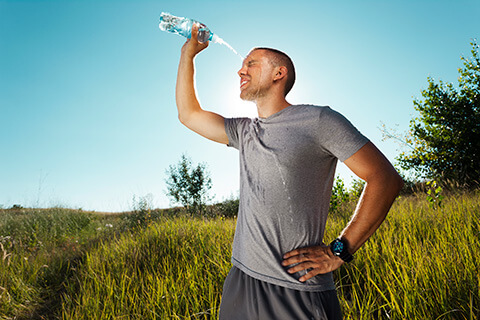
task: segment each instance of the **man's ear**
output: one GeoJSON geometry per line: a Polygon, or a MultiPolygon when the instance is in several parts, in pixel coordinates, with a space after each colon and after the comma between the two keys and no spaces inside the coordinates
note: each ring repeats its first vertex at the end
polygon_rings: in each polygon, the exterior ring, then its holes
{"type": "Polygon", "coordinates": [[[276,81],[280,80],[286,77],[288,72],[287,68],[285,66],[281,66],[276,68],[276,72],[273,80],[276,81]]]}

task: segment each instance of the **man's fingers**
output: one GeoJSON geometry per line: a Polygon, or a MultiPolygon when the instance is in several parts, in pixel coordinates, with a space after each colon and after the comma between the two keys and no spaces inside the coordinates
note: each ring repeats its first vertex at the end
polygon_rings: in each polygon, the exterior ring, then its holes
{"type": "Polygon", "coordinates": [[[296,263],[307,261],[312,261],[316,259],[320,258],[325,255],[325,252],[321,246],[316,247],[309,247],[296,249],[292,251],[288,252],[283,256],[284,260],[282,263],[283,266],[287,266],[296,263]]]}
{"type": "Polygon", "coordinates": [[[290,258],[290,257],[298,255],[298,249],[291,251],[284,254],[283,258],[286,259],[290,258]]]}
{"type": "Polygon", "coordinates": [[[296,249],[286,253],[283,257],[284,259],[281,264],[285,267],[293,266],[286,271],[291,274],[307,270],[306,274],[299,278],[299,282],[303,282],[319,274],[324,274],[338,268],[343,262],[342,260],[332,254],[328,246],[323,244],[321,245],[296,249]]]}
{"type": "Polygon", "coordinates": [[[197,23],[195,23],[192,25],[191,38],[193,40],[198,41],[198,29],[199,27],[197,23]]]}
{"type": "Polygon", "coordinates": [[[195,23],[192,27],[191,37],[188,39],[186,41],[182,48],[182,53],[184,53],[188,55],[193,57],[203,50],[208,47],[208,41],[204,43],[199,42],[198,39],[198,35],[199,25],[195,23]]]}
{"type": "Polygon", "coordinates": [[[287,270],[288,273],[293,274],[302,271],[306,270],[308,272],[307,273],[298,279],[301,283],[319,274],[327,273],[329,271],[328,269],[328,265],[323,265],[322,263],[318,263],[310,261],[306,261],[308,262],[301,263],[287,270]]]}
{"type": "Polygon", "coordinates": [[[317,265],[312,262],[303,262],[305,263],[301,263],[287,270],[288,273],[292,274],[300,271],[309,269],[317,267],[317,265]]]}
{"type": "Polygon", "coordinates": [[[208,41],[204,42],[202,42],[198,41],[198,38],[199,30],[201,26],[199,23],[194,23],[192,26],[192,32],[191,37],[194,41],[199,43],[200,44],[208,46],[208,41]]]}
{"type": "Polygon", "coordinates": [[[309,248],[298,248],[300,249],[296,249],[289,252],[285,253],[283,257],[284,259],[288,259],[288,258],[300,255],[304,255],[309,252],[309,248]]]}
{"type": "Polygon", "coordinates": [[[312,278],[317,275],[321,273],[319,269],[314,269],[310,271],[309,271],[303,276],[299,278],[299,280],[300,282],[304,282],[309,279],[312,278]]]}
{"type": "Polygon", "coordinates": [[[291,256],[284,256],[284,258],[287,257],[282,263],[283,266],[288,266],[294,264],[303,262],[308,261],[310,260],[307,254],[298,253],[298,254],[291,256]]]}

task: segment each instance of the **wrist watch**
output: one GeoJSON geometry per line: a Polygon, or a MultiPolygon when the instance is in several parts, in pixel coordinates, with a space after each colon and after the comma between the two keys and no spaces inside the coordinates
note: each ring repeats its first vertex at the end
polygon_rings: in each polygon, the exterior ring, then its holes
{"type": "Polygon", "coordinates": [[[337,238],[330,243],[330,248],[334,255],[337,256],[346,262],[351,262],[353,259],[353,255],[348,252],[346,240],[339,238],[337,238]]]}

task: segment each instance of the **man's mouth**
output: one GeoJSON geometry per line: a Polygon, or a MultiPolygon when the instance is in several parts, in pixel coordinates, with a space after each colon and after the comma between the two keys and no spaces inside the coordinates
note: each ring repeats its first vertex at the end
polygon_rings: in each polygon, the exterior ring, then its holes
{"type": "Polygon", "coordinates": [[[248,80],[246,79],[241,79],[240,85],[240,89],[242,89],[248,82],[248,80]]]}

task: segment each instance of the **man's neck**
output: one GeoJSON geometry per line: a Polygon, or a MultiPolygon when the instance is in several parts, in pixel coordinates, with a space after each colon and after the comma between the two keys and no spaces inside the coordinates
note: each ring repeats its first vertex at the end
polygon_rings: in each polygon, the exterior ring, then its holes
{"type": "Polygon", "coordinates": [[[279,98],[275,99],[265,97],[265,99],[260,99],[256,101],[257,108],[258,114],[260,118],[267,118],[276,113],[290,106],[290,102],[289,104],[284,97],[279,98]]]}

